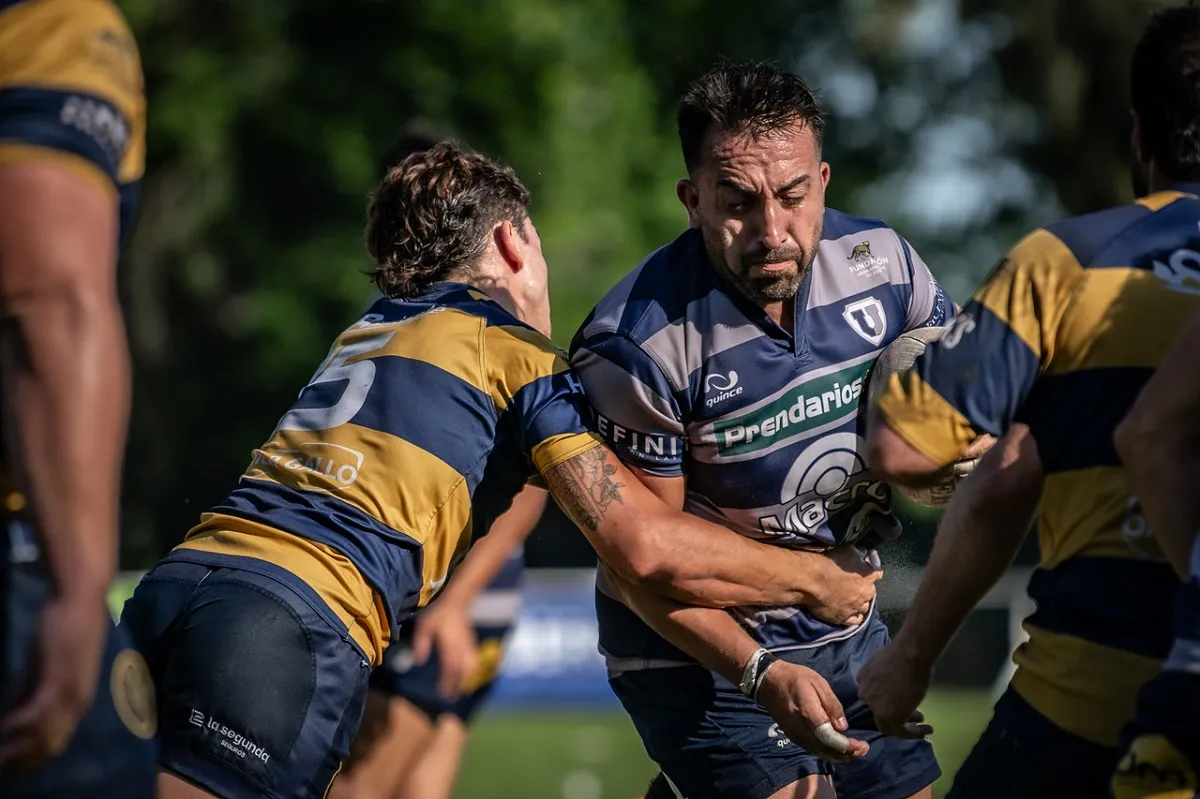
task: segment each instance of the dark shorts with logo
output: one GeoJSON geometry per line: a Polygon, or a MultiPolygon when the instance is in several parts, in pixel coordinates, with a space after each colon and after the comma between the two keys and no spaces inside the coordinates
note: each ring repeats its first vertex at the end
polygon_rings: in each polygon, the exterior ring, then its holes
{"type": "Polygon", "coordinates": [[[473,675],[468,691],[451,699],[438,692],[437,687],[441,666],[436,647],[424,664],[415,665],[412,660],[412,646],[413,624],[409,621],[400,627],[394,641],[385,653],[382,665],[373,671],[370,682],[372,688],[390,697],[399,697],[409,702],[433,719],[447,713],[468,724],[491,696],[499,674],[500,659],[498,655],[512,628],[476,626],[475,630],[480,656],[482,673],[473,675]]]}
{"type": "Polygon", "coordinates": [[[340,621],[312,590],[280,567],[250,558],[201,555],[207,562],[194,562],[199,554],[175,552],[148,573],[125,606],[121,622],[147,660],[159,694],[160,765],[220,797],[323,797],[348,753],[350,742],[362,719],[370,666],[340,621]]]}
{"type": "MultiPolygon", "coordinates": [[[[152,799],[155,790],[154,697],[145,663],[121,633],[111,623],[94,702],[80,722],[64,753],[31,773],[0,772],[0,797],[7,799],[152,799]]],[[[0,673],[0,716],[26,698],[34,673],[40,612],[52,594],[52,583],[40,564],[10,564],[3,576],[4,597],[0,673]]]]}
{"type": "Polygon", "coordinates": [[[1118,750],[1091,742],[1059,727],[1036,710],[1010,687],[996,703],[991,721],[956,774],[949,799],[1058,799],[1065,797],[1107,797],[1118,750]]]}
{"type": "Polygon", "coordinates": [[[941,774],[930,743],[885,737],[878,730],[867,706],[858,698],[856,674],[869,657],[888,642],[888,631],[876,612],[866,628],[849,639],[811,649],[780,653],[779,658],[812,668],[827,679],[845,708],[852,736],[870,743],[869,754],[850,763],[833,765],[800,748],[781,733],[771,717],[724,678],[702,667],[659,668],[625,673],[610,680],[612,688],[631,717],[648,753],[687,799],[764,799],[802,778],[814,774],[832,774],[838,799],[904,799],[933,783],[941,774]]]}
{"type": "Polygon", "coordinates": [[[1112,783],[1114,799],[1154,799],[1158,797],[1199,796],[1200,782],[1200,673],[1168,671],[1153,679],[1141,689],[1136,717],[1122,732],[1121,757],[1112,783]]]}

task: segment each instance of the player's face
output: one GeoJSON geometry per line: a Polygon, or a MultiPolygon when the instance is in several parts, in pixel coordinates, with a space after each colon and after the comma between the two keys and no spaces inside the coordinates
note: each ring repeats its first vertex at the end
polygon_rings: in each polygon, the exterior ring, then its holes
{"type": "Polygon", "coordinates": [[[706,158],[678,188],[679,195],[688,210],[690,225],[701,230],[708,254],[718,270],[750,299],[765,307],[794,297],[812,267],[822,229],[825,189],[829,179],[829,166],[821,160],[819,146],[811,130],[800,122],[791,126],[758,136],[710,133],[706,158]]]}
{"type": "Polygon", "coordinates": [[[548,289],[548,268],[543,252],[539,235],[531,220],[527,217],[524,222],[520,246],[524,249],[525,266],[519,273],[521,292],[522,320],[547,336],[551,336],[551,326],[550,303],[548,289]]]}

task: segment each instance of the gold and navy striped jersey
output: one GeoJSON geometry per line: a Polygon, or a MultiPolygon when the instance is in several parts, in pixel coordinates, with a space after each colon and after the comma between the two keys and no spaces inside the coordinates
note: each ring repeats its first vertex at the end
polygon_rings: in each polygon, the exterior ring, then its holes
{"type": "Polygon", "coordinates": [[[249,469],[226,501],[205,515],[170,558],[256,570],[284,579],[299,590],[315,594],[337,615],[372,663],[379,664],[391,629],[435,595],[476,537],[485,534],[523,486],[553,466],[598,445],[582,390],[557,347],[478,291],[459,283],[440,283],[412,300],[381,299],[335,341],[330,353],[266,443],[255,451],[249,469]]]}
{"type": "Polygon", "coordinates": [[[979,431],[999,436],[1015,421],[1030,426],[1047,476],[1037,522],[1040,562],[1028,589],[1038,608],[1025,624],[1030,638],[1017,652],[1013,688],[1056,725],[1094,742],[1114,747],[1121,725],[1132,716],[1138,688],[1158,671],[1170,648],[1172,607],[1179,583],[1148,532],[1112,442],[1114,430],[1188,318],[1200,307],[1200,186],[1189,185],[1151,195],[1133,204],[1059,222],[1025,237],[1008,254],[943,337],[928,348],[911,374],[894,376],[877,409],[903,439],[941,466],[956,460],[979,431]]]}
{"type": "Polygon", "coordinates": [[[0,165],[35,160],[50,160],[76,170],[119,199],[122,237],[128,234],[134,220],[138,186],[144,169],[146,113],[142,72],[137,45],[120,11],[107,0],[0,0],[0,165]]]}

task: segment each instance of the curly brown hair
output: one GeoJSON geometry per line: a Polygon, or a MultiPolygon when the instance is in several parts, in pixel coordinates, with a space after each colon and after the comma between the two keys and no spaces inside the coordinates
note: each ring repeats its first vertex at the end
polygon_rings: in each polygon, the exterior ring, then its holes
{"type": "Polygon", "coordinates": [[[468,275],[485,251],[490,232],[500,221],[509,220],[524,237],[523,225],[528,215],[529,193],[511,168],[470,150],[455,141],[445,141],[411,154],[390,169],[369,200],[365,237],[367,250],[376,264],[371,274],[379,290],[389,298],[413,297],[435,282],[468,275]]]}

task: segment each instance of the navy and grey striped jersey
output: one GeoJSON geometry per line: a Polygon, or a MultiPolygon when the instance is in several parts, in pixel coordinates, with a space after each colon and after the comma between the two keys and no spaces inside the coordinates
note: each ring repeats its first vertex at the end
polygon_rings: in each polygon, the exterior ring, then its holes
{"type": "MultiPolygon", "coordinates": [[[[910,245],[883,223],[826,210],[821,244],[810,276],[796,297],[793,336],[777,325],[758,306],[721,281],[707,257],[699,231],[691,230],[652,254],[602,299],[573,340],[571,360],[597,412],[600,432],[624,461],[653,475],[687,477],[686,510],[751,537],[783,546],[822,549],[849,542],[869,546],[898,534],[889,487],[866,469],[859,409],[865,377],[876,356],[902,332],[918,327],[943,325],[954,307],[910,245]]],[[[599,584],[597,598],[602,647],[613,669],[686,662],[688,658],[654,634],[599,584]]],[[[809,646],[854,635],[858,628],[833,627],[791,607],[736,613],[764,646],[775,649],[809,646]]]]}

